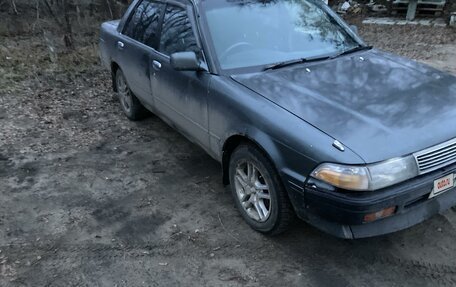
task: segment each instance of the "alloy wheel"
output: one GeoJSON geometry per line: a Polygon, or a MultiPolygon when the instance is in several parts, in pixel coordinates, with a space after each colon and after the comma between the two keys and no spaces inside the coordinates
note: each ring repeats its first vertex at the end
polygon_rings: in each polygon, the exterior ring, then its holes
{"type": "Polygon", "coordinates": [[[249,217],[259,222],[264,222],[268,219],[271,212],[271,197],[269,191],[269,186],[262,174],[255,164],[249,161],[244,161],[239,163],[236,169],[235,178],[235,188],[238,199],[249,217]]]}
{"type": "Polygon", "coordinates": [[[120,101],[122,106],[125,110],[126,112],[130,112],[133,102],[131,101],[133,101],[130,89],[129,89],[127,84],[122,74],[121,74],[117,76],[117,88],[119,96],[120,101]]]}

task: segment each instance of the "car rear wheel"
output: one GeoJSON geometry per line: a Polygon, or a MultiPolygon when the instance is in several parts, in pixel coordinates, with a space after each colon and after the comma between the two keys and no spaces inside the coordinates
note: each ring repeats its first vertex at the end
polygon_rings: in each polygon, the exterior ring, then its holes
{"type": "Polygon", "coordinates": [[[289,227],[294,218],[294,212],[286,192],[274,167],[269,159],[258,149],[251,145],[240,145],[233,153],[230,159],[229,171],[230,173],[230,188],[237,207],[241,213],[245,221],[255,230],[265,234],[274,235],[281,233],[289,227]]]}
{"type": "Polygon", "coordinates": [[[123,73],[121,69],[117,69],[116,74],[116,84],[118,97],[123,111],[126,116],[131,120],[135,121],[140,120],[146,117],[148,113],[146,109],[136,97],[129,88],[123,73]]]}

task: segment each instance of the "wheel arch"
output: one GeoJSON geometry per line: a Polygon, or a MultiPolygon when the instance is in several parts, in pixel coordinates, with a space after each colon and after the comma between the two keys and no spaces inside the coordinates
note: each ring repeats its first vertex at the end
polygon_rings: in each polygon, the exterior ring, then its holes
{"type": "Polygon", "coordinates": [[[271,162],[275,169],[279,174],[280,178],[280,172],[278,164],[281,162],[279,154],[273,140],[262,133],[258,133],[254,136],[248,134],[236,133],[229,136],[224,142],[222,150],[222,179],[224,185],[229,185],[229,163],[231,156],[233,152],[239,145],[244,144],[249,144],[255,147],[267,157],[271,162]]]}

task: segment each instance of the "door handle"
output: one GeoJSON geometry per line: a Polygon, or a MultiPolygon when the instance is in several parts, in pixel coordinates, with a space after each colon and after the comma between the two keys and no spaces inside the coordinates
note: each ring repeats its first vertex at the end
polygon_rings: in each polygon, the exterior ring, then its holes
{"type": "Polygon", "coordinates": [[[157,60],[153,60],[153,65],[154,69],[158,71],[159,70],[162,68],[162,64],[158,61],[157,60]]]}
{"type": "Polygon", "coordinates": [[[121,50],[125,47],[125,45],[122,41],[118,41],[117,44],[118,49],[121,50]]]}

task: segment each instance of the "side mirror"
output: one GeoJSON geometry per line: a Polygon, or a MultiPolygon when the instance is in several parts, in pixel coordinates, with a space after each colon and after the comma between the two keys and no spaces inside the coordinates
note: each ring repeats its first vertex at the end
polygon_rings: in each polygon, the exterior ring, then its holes
{"type": "Polygon", "coordinates": [[[170,63],[173,68],[178,71],[199,71],[204,69],[201,66],[200,62],[197,57],[195,52],[179,52],[171,54],[170,59],[170,63]]]}
{"type": "Polygon", "coordinates": [[[357,35],[358,35],[358,27],[355,25],[350,25],[350,29],[357,35]]]}

